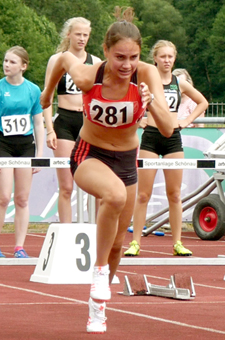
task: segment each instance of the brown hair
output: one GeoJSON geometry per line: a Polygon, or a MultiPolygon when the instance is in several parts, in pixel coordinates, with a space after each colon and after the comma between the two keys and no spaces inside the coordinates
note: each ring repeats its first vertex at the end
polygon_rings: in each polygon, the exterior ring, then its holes
{"type": "Polygon", "coordinates": [[[142,41],[140,32],[136,25],[135,26],[132,22],[134,18],[134,13],[133,8],[129,7],[125,9],[118,6],[116,6],[114,15],[117,19],[117,22],[113,23],[108,29],[105,36],[104,41],[105,44],[108,49],[116,44],[117,42],[126,38],[129,38],[136,42],[139,46],[141,48],[142,41]]]}
{"type": "Polygon", "coordinates": [[[158,50],[162,47],[169,47],[173,48],[175,56],[176,59],[177,51],[176,47],[171,41],[165,40],[158,40],[153,46],[150,52],[150,59],[151,59],[153,63],[154,61],[154,57],[157,56],[158,50]]]}
{"type": "Polygon", "coordinates": [[[14,46],[7,50],[5,54],[9,52],[10,52],[16,55],[21,58],[21,60],[23,64],[27,64],[28,66],[29,62],[29,56],[27,52],[23,47],[17,45],[15,46],[14,46]]]}
{"type": "Polygon", "coordinates": [[[72,31],[73,27],[79,24],[82,24],[88,26],[90,29],[90,33],[91,31],[91,23],[88,19],[81,17],[75,17],[68,19],[64,24],[60,35],[61,39],[60,43],[57,48],[57,53],[59,52],[63,52],[68,50],[70,46],[70,39],[68,38],[68,34],[72,31]]]}

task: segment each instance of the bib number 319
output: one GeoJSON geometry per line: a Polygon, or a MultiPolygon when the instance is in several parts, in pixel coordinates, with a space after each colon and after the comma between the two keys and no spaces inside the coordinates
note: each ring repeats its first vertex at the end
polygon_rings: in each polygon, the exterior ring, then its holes
{"type": "Polygon", "coordinates": [[[2,116],[2,119],[1,117],[3,132],[4,136],[23,135],[30,131],[30,115],[12,115],[10,116],[2,116]]]}

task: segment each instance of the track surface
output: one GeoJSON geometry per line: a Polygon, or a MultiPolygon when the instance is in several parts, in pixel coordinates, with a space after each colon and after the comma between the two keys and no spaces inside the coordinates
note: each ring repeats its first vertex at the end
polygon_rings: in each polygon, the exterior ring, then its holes
{"type": "MultiPolygon", "coordinates": [[[[78,340],[82,339],[139,340],[149,340],[188,339],[209,340],[225,339],[225,324],[224,320],[225,300],[225,266],[152,266],[120,266],[117,274],[121,283],[112,285],[112,299],[107,304],[107,332],[102,335],[86,334],[86,325],[88,314],[89,285],[55,285],[31,282],[30,278],[36,266],[0,266],[0,340],[78,340]],[[185,301],[152,296],[133,296],[129,297],[117,294],[124,289],[124,275],[146,274],[148,282],[167,287],[171,275],[176,273],[184,273],[192,276],[195,285],[196,297],[189,301],[185,301]]],[[[193,251],[193,255],[197,257],[212,258],[225,253],[225,237],[218,241],[202,241],[192,232],[184,232],[182,240],[185,246],[193,251]]],[[[160,257],[172,258],[172,242],[171,235],[168,231],[163,237],[152,235],[142,238],[142,250],[140,256],[149,258],[160,257]]],[[[27,252],[30,256],[38,257],[45,237],[43,234],[28,234],[25,246],[27,252]]],[[[7,257],[13,257],[14,234],[2,234],[0,238],[0,248],[7,257]]],[[[124,245],[124,251],[132,239],[132,234],[127,233],[124,245]]]]}

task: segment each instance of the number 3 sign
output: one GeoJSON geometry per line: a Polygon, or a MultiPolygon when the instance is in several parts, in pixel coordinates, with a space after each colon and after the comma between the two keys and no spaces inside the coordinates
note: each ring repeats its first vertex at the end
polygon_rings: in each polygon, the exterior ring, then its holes
{"type": "Polygon", "coordinates": [[[29,281],[56,284],[90,284],[92,279],[92,274],[96,256],[96,224],[79,223],[65,224],[55,223],[50,225],[45,238],[40,254],[35,270],[29,281]]]}

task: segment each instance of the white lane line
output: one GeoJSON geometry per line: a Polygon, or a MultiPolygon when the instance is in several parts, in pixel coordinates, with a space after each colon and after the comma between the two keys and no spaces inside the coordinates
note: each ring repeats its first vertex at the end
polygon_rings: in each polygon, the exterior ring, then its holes
{"type": "Polygon", "coordinates": [[[32,305],[30,306],[35,305],[78,305],[81,303],[69,302],[42,302],[44,303],[40,302],[35,302],[33,303],[0,303],[0,306],[27,306],[32,305]]]}
{"type": "MultiPolygon", "coordinates": [[[[162,302],[161,298],[159,302],[152,301],[150,302],[121,302],[107,302],[107,308],[111,305],[125,306],[123,305],[132,306],[144,305],[145,306],[158,305],[162,306],[163,305],[173,305],[179,303],[179,305],[188,303],[187,302],[187,301],[178,300],[172,301],[174,300],[167,299],[170,301],[166,301],[166,297],[162,302]]],[[[10,303],[2,302],[1,304],[0,302],[0,306],[18,306],[47,305],[79,305],[82,303],[78,302],[34,302],[30,303],[22,302],[10,303]]],[[[190,304],[202,305],[206,305],[211,304],[209,305],[218,304],[225,304],[225,300],[223,301],[196,301],[192,300],[190,304]]]]}
{"type": "Polygon", "coordinates": [[[46,237],[46,233],[42,235],[33,233],[28,233],[27,236],[37,237],[41,238],[45,238],[46,237]]]}
{"type": "MultiPolygon", "coordinates": [[[[149,315],[127,311],[110,307],[108,307],[105,309],[112,311],[123,314],[135,316],[152,320],[160,322],[172,324],[177,326],[189,328],[193,329],[202,330],[208,332],[219,334],[224,334],[225,336],[225,331],[223,331],[212,328],[197,326],[172,320],[156,317],[149,315]]],[[[75,299],[59,296],[38,291],[27,289],[17,287],[3,284],[0,284],[1,287],[22,291],[30,293],[37,294],[42,296],[46,296],[58,299],[61,299],[87,305],[89,303],[87,302],[75,299]]]]}
{"type": "Polygon", "coordinates": [[[216,266],[216,265],[220,266],[224,266],[225,264],[225,258],[220,257],[219,259],[218,257],[212,258],[202,258],[198,257],[182,256],[184,257],[178,256],[179,257],[175,256],[174,257],[168,258],[158,258],[154,257],[150,258],[134,257],[125,257],[121,258],[120,262],[120,266],[145,266],[152,265],[156,266],[158,265],[165,266],[170,265],[177,266],[175,265],[182,266],[186,265],[191,266],[216,266]]]}
{"type": "Polygon", "coordinates": [[[225,331],[218,330],[211,328],[204,327],[191,325],[186,323],[179,322],[167,319],[151,316],[140,313],[131,312],[113,308],[109,307],[109,309],[107,306],[107,309],[113,311],[134,316],[140,317],[153,320],[155,321],[167,323],[175,325],[193,329],[201,330],[214,333],[221,334],[225,334],[225,331]]]}

